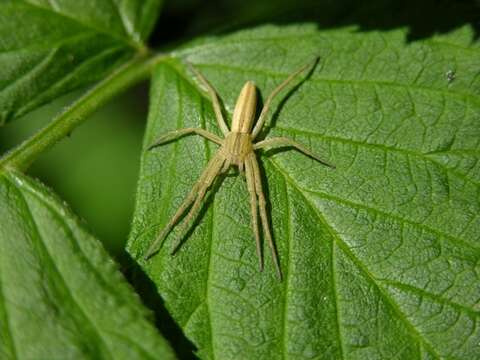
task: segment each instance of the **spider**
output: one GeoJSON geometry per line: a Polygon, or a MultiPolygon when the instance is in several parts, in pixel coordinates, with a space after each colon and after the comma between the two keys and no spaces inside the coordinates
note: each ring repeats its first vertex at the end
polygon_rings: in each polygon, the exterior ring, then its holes
{"type": "MultiPolygon", "coordinates": [[[[272,101],[293,79],[306,70],[313,67],[319,61],[317,56],[314,61],[307,64],[298,69],[279,85],[273,91],[268,97],[254,127],[257,98],[255,82],[247,81],[240,92],[233,114],[231,131],[228,127],[223,116],[217,92],[204,76],[192,64],[188,63],[189,67],[205,88],[210,96],[218,125],[224,135],[223,139],[201,128],[186,128],[167,132],[153,143],[148,150],[172,141],[183,136],[192,134],[199,135],[219,145],[219,149],[209,162],[200,177],[174,215],[156,239],[150,246],[145,256],[146,261],[159,251],[163,244],[165,238],[179,221],[184,213],[189,210],[183,221],[181,234],[184,233],[188,225],[201,208],[202,202],[208,190],[219,175],[228,171],[231,166],[237,166],[240,172],[245,174],[251,207],[251,223],[256,242],[256,251],[259,262],[259,270],[263,271],[264,264],[262,255],[258,217],[259,212],[264,235],[268,243],[278,278],[283,279],[277,252],[272,237],[268,220],[265,195],[263,191],[260,171],[255,151],[266,148],[285,147],[291,147],[325,165],[334,168],[334,166],[323,160],[302,145],[290,139],[283,137],[275,137],[254,143],[263,126],[272,101]]],[[[181,236],[173,247],[172,255],[182,243],[181,236]]]]}

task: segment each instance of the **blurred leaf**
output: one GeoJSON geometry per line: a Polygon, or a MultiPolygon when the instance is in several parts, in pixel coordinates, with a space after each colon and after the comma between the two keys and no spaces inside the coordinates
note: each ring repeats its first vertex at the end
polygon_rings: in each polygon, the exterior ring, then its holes
{"type": "Polygon", "coordinates": [[[313,25],[283,27],[266,26],[222,37],[205,39],[176,52],[177,59],[158,66],[153,78],[150,110],[144,148],[162,133],[176,128],[201,127],[219,133],[209,101],[180,59],[192,61],[218,90],[230,115],[241,87],[247,79],[256,81],[263,98],[295,69],[317,54],[322,57],[312,76],[275,100],[274,115],[263,135],[285,135],[303,143],[336,165],[336,170],[328,169],[293,151],[262,154],[273,230],[285,279],[279,283],[268,255],[265,273],[258,273],[253,234],[251,230],[247,188],[241,175],[225,177],[175,258],[169,255],[175,232],[168,238],[162,251],[148,262],[139,259],[188,193],[216,147],[197,137],[187,137],[156,150],[143,152],[133,226],[128,248],[155,283],[170,313],[197,347],[203,359],[310,358],[385,359],[470,359],[478,357],[480,302],[479,268],[480,254],[480,140],[480,92],[479,43],[472,43],[473,30],[467,26],[447,34],[407,44],[405,30],[361,33],[352,28],[321,32],[313,25]]]}
{"type": "Polygon", "coordinates": [[[23,175],[12,173],[0,175],[0,298],[0,358],[5,359],[170,359],[175,358],[167,342],[159,335],[153,325],[145,319],[148,314],[97,240],[87,233],[70,212],[50,191],[35,181],[23,175]]]}
{"type": "Polygon", "coordinates": [[[161,0],[128,0],[124,1],[66,0],[47,1],[5,0],[0,3],[0,66],[3,70],[0,74],[0,124],[22,115],[38,106],[74,89],[90,84],[104,77],[107,72],[123,63],[137,51],[144,49],[143,41],[149,33],[156,19],[161,0]]]}

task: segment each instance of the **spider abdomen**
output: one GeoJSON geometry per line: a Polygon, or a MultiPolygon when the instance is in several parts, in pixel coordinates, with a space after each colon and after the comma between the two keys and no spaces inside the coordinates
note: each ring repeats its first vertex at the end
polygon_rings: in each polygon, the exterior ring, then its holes
{"type": "Polygon", "coordinates": [[[257,98],[256,89],[255,84],[251,81],[247,81],[243,87],[237,100],[233,115],[231,131],[233,132],[246,133],[250,133],[252,129],[253,124],[255,117],[257,98]]]}

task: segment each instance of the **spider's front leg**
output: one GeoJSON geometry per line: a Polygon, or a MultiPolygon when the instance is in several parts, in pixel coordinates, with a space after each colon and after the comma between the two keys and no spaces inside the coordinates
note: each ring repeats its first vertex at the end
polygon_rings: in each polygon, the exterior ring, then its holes
{"type": "Polygon", "coordinates": [[[224,164],[226,159],[224,155],[223,148],[221,148],[210,161],[207,167],[204,171],[200,179],[197,183],[198,185],[196,198],[184,220],[179,230],[180,234],[170,253],[173,255],[182,243],[182,240],[186,231],[192,220],[198,213],[201,208],[202,202],[208,190],[222,170],[224,164]]]}
{"type": "Polygon", "coordinates": [[[208,131],[201,128],[182,128],[184,129],[179,129],[167,132],[161,136],[152,144],[147,148],[150,150],[156,147],[167,143],[175,140],[183,136],[194,134],[199,135],[219,145],[223,145],[223,140],[216,135],[208,131]]]}
{"type": "Polygon", "coordinates": [[[192,65],[191,63],[187,62],[187,64],[197,77],[206,89],[209,95],[212,102],[213,108],[216,116],[217,122],[225,137],[230,131],[227,125],[223,116],[219,99],[216,91],[213,87],[201,72],[192,65]]]}

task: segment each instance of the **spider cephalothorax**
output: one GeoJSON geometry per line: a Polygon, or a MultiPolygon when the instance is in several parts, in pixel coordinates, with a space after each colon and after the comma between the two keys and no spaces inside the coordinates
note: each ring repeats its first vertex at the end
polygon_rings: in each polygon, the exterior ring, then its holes
{"type": "MultiPolygon", "coordinates": [[[[272,256],[279,278],[281,278],[281,270],[269,226],[266,208],[266,201],[262,187],[261,176],[255,150],[270,147],[292,147],[318,161],[328,166],[332,166],[311,152],[302,145],[284,137],[276,137],[257,142],[254,142],[264,124],[272,99],[298,75],[313,65],[309,63],[293,73],[269,95],[254,127],[257,98],[255,84],[251,81],[246,82],[239,95],[233,114],[231,131],[228,127],[224,119],[216,92],[203,75],[195,67],[190,66],[210,95],[219,126],[225,138],[223,139],[201,128],[185,128],[166,133],[153,144],[150,149],[188,134],[197,134],[219,145],[219,149],[209,162],[199,179],[175,214],[149,248],[145,257],[147,259],[154,255],[161,247],[165,238],[186,211],[191,208],[184,220],[183,227],[187,227],[191,220],[200,209],[206,193],[218,175],[227,171],[232,165],[238,167],[240,171],[245,173],[251,206],[252,224],[256,242],[256,249],[259,260],[260,271],[263,271],[263,260],[258,222],[258,212],[260,212],[260,219],[264,234],[271,250],[272,256]]],[[[174,247],[174,252],[181,243],[181,237],[174,247]]]]}

